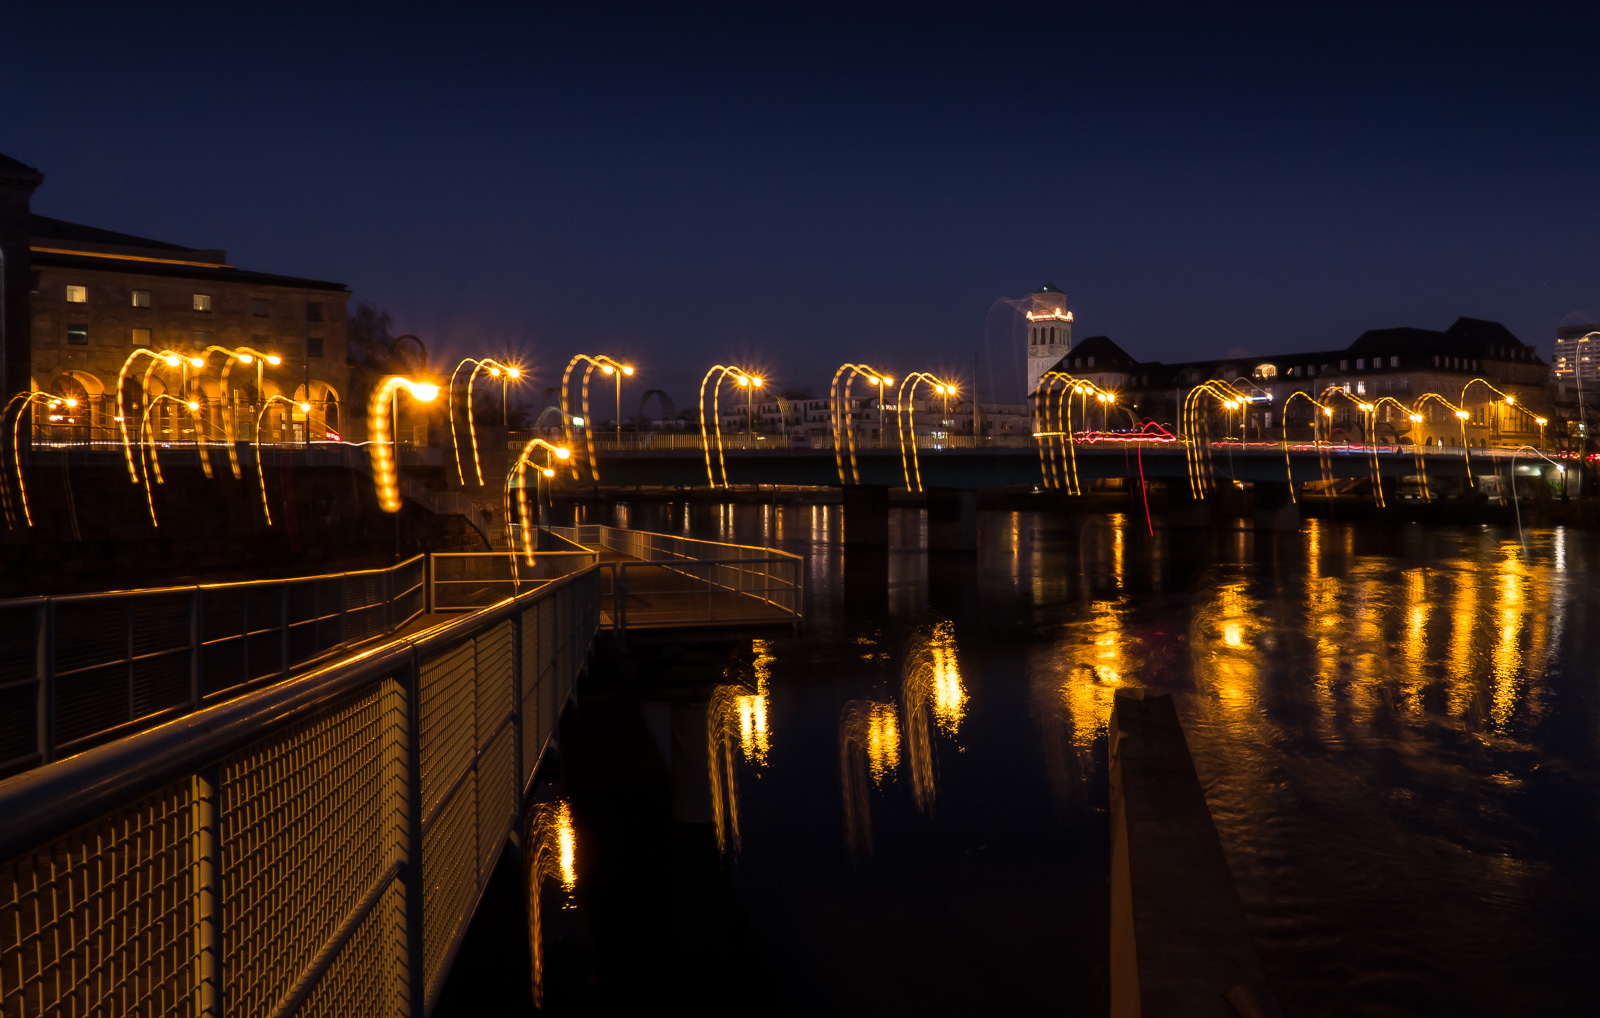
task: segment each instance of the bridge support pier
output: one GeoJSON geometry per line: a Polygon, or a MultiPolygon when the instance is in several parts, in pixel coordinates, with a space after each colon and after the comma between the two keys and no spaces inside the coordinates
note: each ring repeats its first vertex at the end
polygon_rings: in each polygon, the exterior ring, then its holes
{"type": "Polygon", "coordinates": [[[848,546],[869,547],[887,547],[889,543],[889,503],[887,486],[875,485],[847,485],[842,488],[843,504],[844,545],[848,546]]]}
{"type": "Polygon", "coordinates": [[[1294,498],[1289,482],[1255,482],[1253,487],[1254,501],[1253,513],[1255,529],[1271,531],[1298,531],[1301,520],[1300,507],[1294,498]]]}
{"type": "Polygon", "coordinates": [[[927,489],[927,546],[929,551],[975,551],[977,547],[977,492],[957,489],[927,489]]]}
{"type": "Polygon", "coordinates": [[[1170,529],[1205,529],[1211,525],[1211,507],[1206,499],[1198,499],[1193,495],[1190,483],[1186,480],[1173,480],[1167,482],[1168,525],[1170,529]]]}

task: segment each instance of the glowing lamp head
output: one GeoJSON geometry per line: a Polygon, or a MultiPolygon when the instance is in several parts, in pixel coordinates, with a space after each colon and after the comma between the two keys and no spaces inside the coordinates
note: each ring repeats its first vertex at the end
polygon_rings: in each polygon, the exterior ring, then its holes
{"type": "Polygon", "coordinates": [[[1326,417],[1330,417],[1333,415],[1333,411],[1331,408],[1323,407],[1323,412],[1326,417]]]}
{"type": "Polygon", "coordinates": [[[237,358],[240,363],[247,365],[253,364],[254,357],[248,353],[240,353],[237,358]]]}
{"type": "Polygon", "coordinates": [[[585,423],[584,417],[575,416],[570,419],[572,424],[577,427],[583,427],[585,423]]]}
{"type": "Polygon", "coordinates": [[[753,385],[757,388],[763,387],[764,383],[762,378],[758,376],[753,376],[751,380],[753,385]]]}
{"type": "Polygon", "coordinates": [[[196,355],[195,357],[188,358],[190,365],[197,368],[203,368],[205,365],[205,359],[196,355]]]}
{"type": "Polygon", "coordinates": [[[1464,410],[1458,410],[1454,412],[1458,418],[1462,420],[1466,420],[1469,416],[1468,412],[1464,410]]]}
{"type": "Polygon", "coordinates": [[[69,397],[64,401],[67,407],[74,408],[79,404],[76,398],[69,397]]]}
{"type": "Polygon", "coordinates": [[[609,365],[602,365],[602,370],[604,374],[609,375],[614,374],[614,368],[609,365]]]}
{"type": "Polygon", "coordinates": [[[570,458],[571,450],[565,447],[559,447],[555,449],[555,453],[558,459],[566,460],[566,459],[570,458]]]}
{"type": "Polygon", "coordinates": [[[1417,414],[1410,414],[1409,417],[1410,421],[1414,423],[1420,423],[1422,419],[1421,415],[1417,414]]]}
{"type": "Polygon", "coordinates": [[[266,359],[269,365],[276,366],[280,365],[282,361],[281,357],[274,355],[268,355],[266,359]]]}
{"type": "Polygon", "coordinates": [[[198,411],[200,404],[196,401],[189,401],[186,405],[190,411],[198,411]]]}
{"type": "Polygon", "coordinates": [[[543,468],[542,471],[543,475],[547,478],[553,478],[555,475],[555,470],[551,468],[543,468]]]}
{"type": "Polygon", "coordinates": [[[634,367],[625,365],[621,368],[623,375],[628,376],[632,376],[634,373],[634,367]]]}
{"type": "Polygon", "coordinates": [[[740,375],[737,380],[737,384],[741,387],[749,387],[751,384],[751,377],[740,375]]]}
{"type": "Polygon", "coordinates": [[[492,377],[499,377],[502,371],[497,367],[493,367],[489,370],[492,377]]]}
{"type": "Polygon", "coordinates": [[[311,410],[311,403],[303,401],[298,404],[300,410],[305,413],[309,413],[311,410]]]}
{"type": "Polygon", "coordinates": [[[892,385],[894,382],[894,378],[888,376],[884,376],[881,380],[881,383],[885,385],[892,385]]]}
{"type": "Polygon", "coordinates": [[[512,366],[507,369],[507,373],[511,379],[515,379],[520,378],[521,373],[519,368],[512,366]]]}
{"type": "Polygon", "coordinates": [[[181,360],[176,354],[169,354],[163,357],[164,362],[169,366],[178,366],[181,360]]]}
{"type": "Polygon", "coordinates": [[[1504,401],[1509,405],[1515,405],[1515,396],[1507,395],[1504,401]]]}
{"type": "Polygon", "coordinates": [[[430,383],[416,384],[409,387],[414,398],[421,402],[430,402],[437,398],[440,391],[439,386],[430,383]]]}
{"type": "Polygon", "coordinates": [[[1536,417],[1535,420],[1537,425],[1543,427],[1548,423],[1548,419],[1544,417],[1536,417]]]}

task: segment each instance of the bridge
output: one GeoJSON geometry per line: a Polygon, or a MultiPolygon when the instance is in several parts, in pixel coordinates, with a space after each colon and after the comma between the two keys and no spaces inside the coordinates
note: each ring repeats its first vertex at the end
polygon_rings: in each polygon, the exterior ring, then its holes
{"type": "Polygon", "coordinates": [[[631,634],[725,635],[801,625],[804,563],[780,551],[586,526],[544,536],[533,555],[421,555],[388,569],[270,581],[0,602],[6,653],[0,660],[0,774],[0,925],[0,1014],[427,1015],[435,1002],[495,864],[520,834],[541,765],[598,638],[631,634]]]}

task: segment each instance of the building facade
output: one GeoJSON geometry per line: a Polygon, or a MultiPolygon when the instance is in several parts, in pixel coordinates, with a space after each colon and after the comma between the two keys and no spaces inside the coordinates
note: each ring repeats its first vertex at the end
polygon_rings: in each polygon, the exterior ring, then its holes
{"type": "Polygon", "coordinates": [[[1042,376],[1071,351],[1073,314],[1066,307],[1064,294],[1052,284],[1047,283],[1030,295],[1030,306],[1025,313],[1028,337],[1028,392],[1036,391],[1042,376]]]}
{"type": "Polygon", "coordinates": [[[1137,360],[1106,337],[1092,337],[1059,361],[1054,369],[1118,392],[1118,405],[1127,408],[1111,422],[1132,428],[1150,420],[1176,432],[1190,393],[1210,381],[1234,393],[1235,409],[1229,410],[1211,396],[1198,403],[1213,426],[1250,441],[1277,441],[1287,432],[1290,438],[1310,438],[1318,401],[1332,411],[1322,422],[1321,436],[1363,443],[1483,447],[1541,446],[1553,441],[1554,398],[1546,362],[1499,323],[1461,317],[1445,331],[1408,328],[1369,330],[1343,350],[1231,358],[1170,364],[1137,360]]]}
{"type": "MultiPolygon", "coordinates": [[[[227,421],[235,422],[239,438],[253,437],[259,420],[262,438],[278,441],[359,439],[365,436],[359,394],[351,393],[346,343],[347,286],[339,283],[245,270],[229,263],[223,250],[193,248],[49,218],[10,206],[11,261],[18,217],[25,214],[26,359],[8,347],[6,395],[31,389],[64,397],[56,413],[34,415],[36,438],[66,442],[119,440],[118,417],[175,441],[223,438],[227,421]]],[[[13,290],[8,295],[7,319],[20,295],[13,290]]]]}

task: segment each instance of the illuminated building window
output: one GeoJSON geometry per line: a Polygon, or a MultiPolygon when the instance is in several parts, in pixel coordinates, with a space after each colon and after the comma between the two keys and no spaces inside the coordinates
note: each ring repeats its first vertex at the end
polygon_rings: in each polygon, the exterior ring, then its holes
{"type": "Polygon", "coordinates": [[[1390,367],[1398,367],[1399,361],[1399,357],[1396,355],[1392,355],[1390,358],[1390,367]]]}
{"type": "Polygon", "coordinates": [[[1358,358],[1356,361],[1356,366],[1358,370],[1364,370],[1366,365],[1365,358],[1358,358]]]}
{"type": "Polygon", "coordinates": [[[1094,366],[1094,358],[1091,354],[1087,359],[1087,366],[1092,367],[1094,366]]]}
{"type": "Polygon", "coordinates": [[[265,298],[251,298],[251,313],[253,317],[265,318],[270,316],[270,300],[265,298]]]}
{"type": "Polygon", "coordinates": [[[67,327],[67,341],[69,345],[88,345],[88,332],[86,324],[69,324],[67,327]]]}
{"type": "Polygon", "coordinates": [[[132,328],[131,335],[132,346],[137,348],[142,347],[152,347],[152,333],[150,329],[146,328],[132,328]]]}
{"type": "Polygon", "coordinates": [[[318,322],[323,321],[323,304],[319,302],[308,302],[306,308],[306,316],[308,321],[318,322]]]}
{"type": "Polygon", "coordinates": [[[1349,364],[1348,360],[1341,359],[1339,363],[1339,370],[1344,371],[1348,370],[1348,366],[1349,364]]]}
{"type": "Polygon", "coordinates": [[[151,293],[149,290],[133,289],[131,299],[131,306],[136,307],[149,308],[151,305],[151,293]]]}
{"type": "Polygon", "coordinates": [[[68,285],[66,288],[66,301],[70,303],[86,303],[87,299],[86,286],[68,285]]]}
{"type": "Polygon", "coordinates": [[[194,311],[203,312],[210,312],[212,309],[212,296],[208,294],[193,294],[192,306],[194,311]]]}
{"type": "Polygon", "coordinates": [[[323,339],[320,337],[309,337],[306,342],[307,352],[308,357],[314,357],[319,358],[323,356],[323,339]]]}

